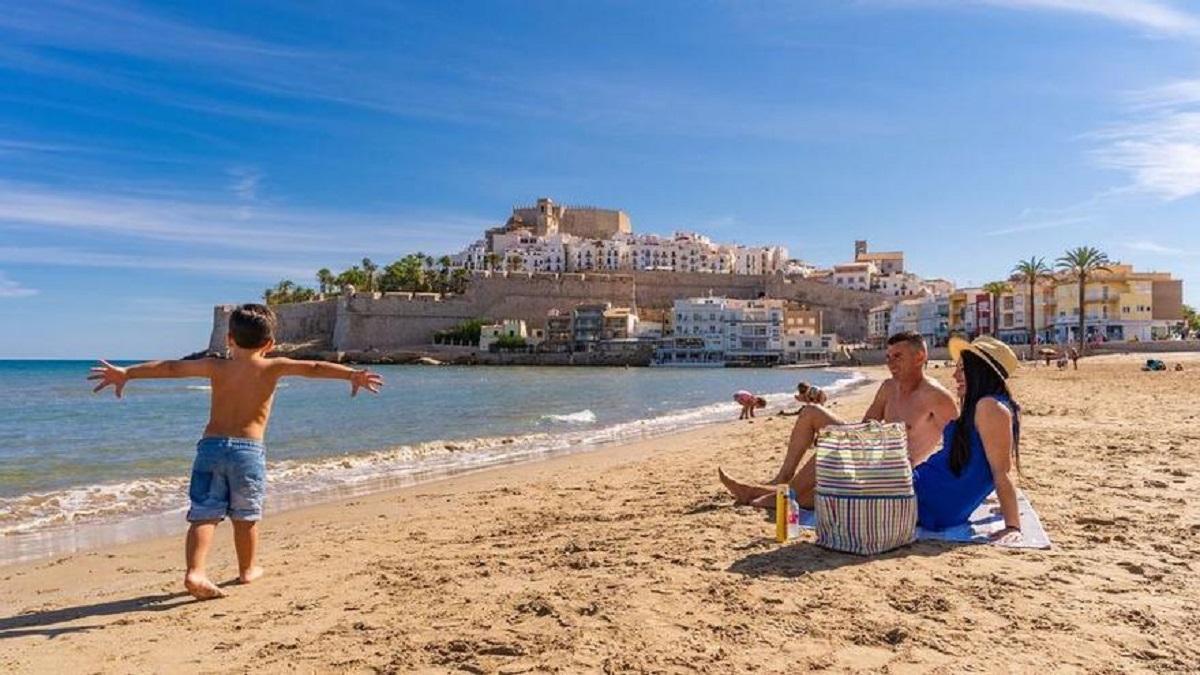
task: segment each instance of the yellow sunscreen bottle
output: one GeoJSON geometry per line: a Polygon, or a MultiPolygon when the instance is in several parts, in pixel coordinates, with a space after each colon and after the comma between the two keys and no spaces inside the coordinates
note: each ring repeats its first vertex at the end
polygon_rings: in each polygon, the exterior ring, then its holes
{"type": "Polygon", "coordinates": [[[786,543],[788,540],[788,486],[784,484],[777,486],[775,505],[776,538],[779,543],[786,543]]]}

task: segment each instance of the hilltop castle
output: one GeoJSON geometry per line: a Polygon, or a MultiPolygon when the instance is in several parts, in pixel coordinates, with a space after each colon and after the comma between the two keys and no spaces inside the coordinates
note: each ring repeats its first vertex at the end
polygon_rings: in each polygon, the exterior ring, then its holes
{"type": "Polygon", "coordinates": [[[717,243],[698,233],[678,232],[669,237],[634,234],[629,216],[623,211],[586,206],[578,207],[558,205],[551,198],[539,198],[535,205],[515,207],[505,225],[486,231],[483,237],[452,258],[454,265],[470,270],[497,270],[547,272],[621,272],[644,271],[699,272],[719,274],[772,274],[783,271],[788,261],[787,248],[777,246],[757,247],[717,243]]]}

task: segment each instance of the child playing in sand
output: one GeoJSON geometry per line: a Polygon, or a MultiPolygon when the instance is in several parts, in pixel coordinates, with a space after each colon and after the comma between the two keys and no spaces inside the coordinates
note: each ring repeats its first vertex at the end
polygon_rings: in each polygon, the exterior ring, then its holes
{"type": "Polygon", "coordinates": [[[764,408],[766,405],[766,400],[745,390],[740,390],[734,394],[734,401],[739,404],[742,408],[739,420],[755,417],[754,411],[758,408],[764,408]]]}
{"type": "Polygon", "coordinates": [[[116,398],[120,398],[127,383],[132,379],[205,377],[211,381],[210,419],[197,448],[189,487],[190,507],[187,516],[190,525],[186,538],[186,588],[196,599],[212,599],[226,594],[207,577],[204,564],[218,523],[228,515],[233,525],[240,583],[250,583],[263,574],[256,562],[257,522],[261,519],[265,486],[265,449],[263,443],[278,379],[287,376],[349,380],[353,397],[361,387],[375,394],[384,383],[378,374],[337,364],[267,357],[274,346],[275,316],[267,306],[246,303],[231,313],[227,338],[230,358],[147,362],[122,369],[102,360],[87,379],[100,381],[94,393],[112,384],[116,398]]]}
{"type": "Polygon", "coordinates": [[[827,402],[827,395],[820,388],[805,382],[800,382],[797,387],[797,391],[795,399],[802,404],[813,404],[822,405],[827,402]]]}

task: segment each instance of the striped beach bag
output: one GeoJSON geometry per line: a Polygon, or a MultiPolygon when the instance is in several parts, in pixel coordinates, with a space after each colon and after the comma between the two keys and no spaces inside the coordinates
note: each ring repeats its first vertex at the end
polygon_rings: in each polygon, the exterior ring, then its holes
{"type": "Polygon", "coordinates": [[[901,423],[885,423],[870,421],[859,424],[829,426],[821,431],[816,442],[816,481],[815,500],[817,544],[830,549],[864,555],[878,554],[910,543],[915,539],[917,507],[908,455],[905,426],[901,423]]]}

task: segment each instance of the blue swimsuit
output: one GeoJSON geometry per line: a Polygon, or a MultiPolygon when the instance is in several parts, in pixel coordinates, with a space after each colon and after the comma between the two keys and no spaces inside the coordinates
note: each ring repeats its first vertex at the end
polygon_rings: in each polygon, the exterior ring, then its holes
{"type": "MultiPolygon", "coordinates": [[[[946,425],[943,432],[943,448],[913,469],[913,478],[918,510],[918,524],[925,529],[939,530],[965,523],[971,514],[995,488],[993,475],[984,450],[981,437],[977,429],[973,429],[969,436],[969,456],[960,476],[955,476],[950,467],[950,457],[952,442],[958,420],[953,420],[946,425]]],[[[1013,405],[1006,396],[993,396],[997,401],[1012,411],[1013,405]]]]}

